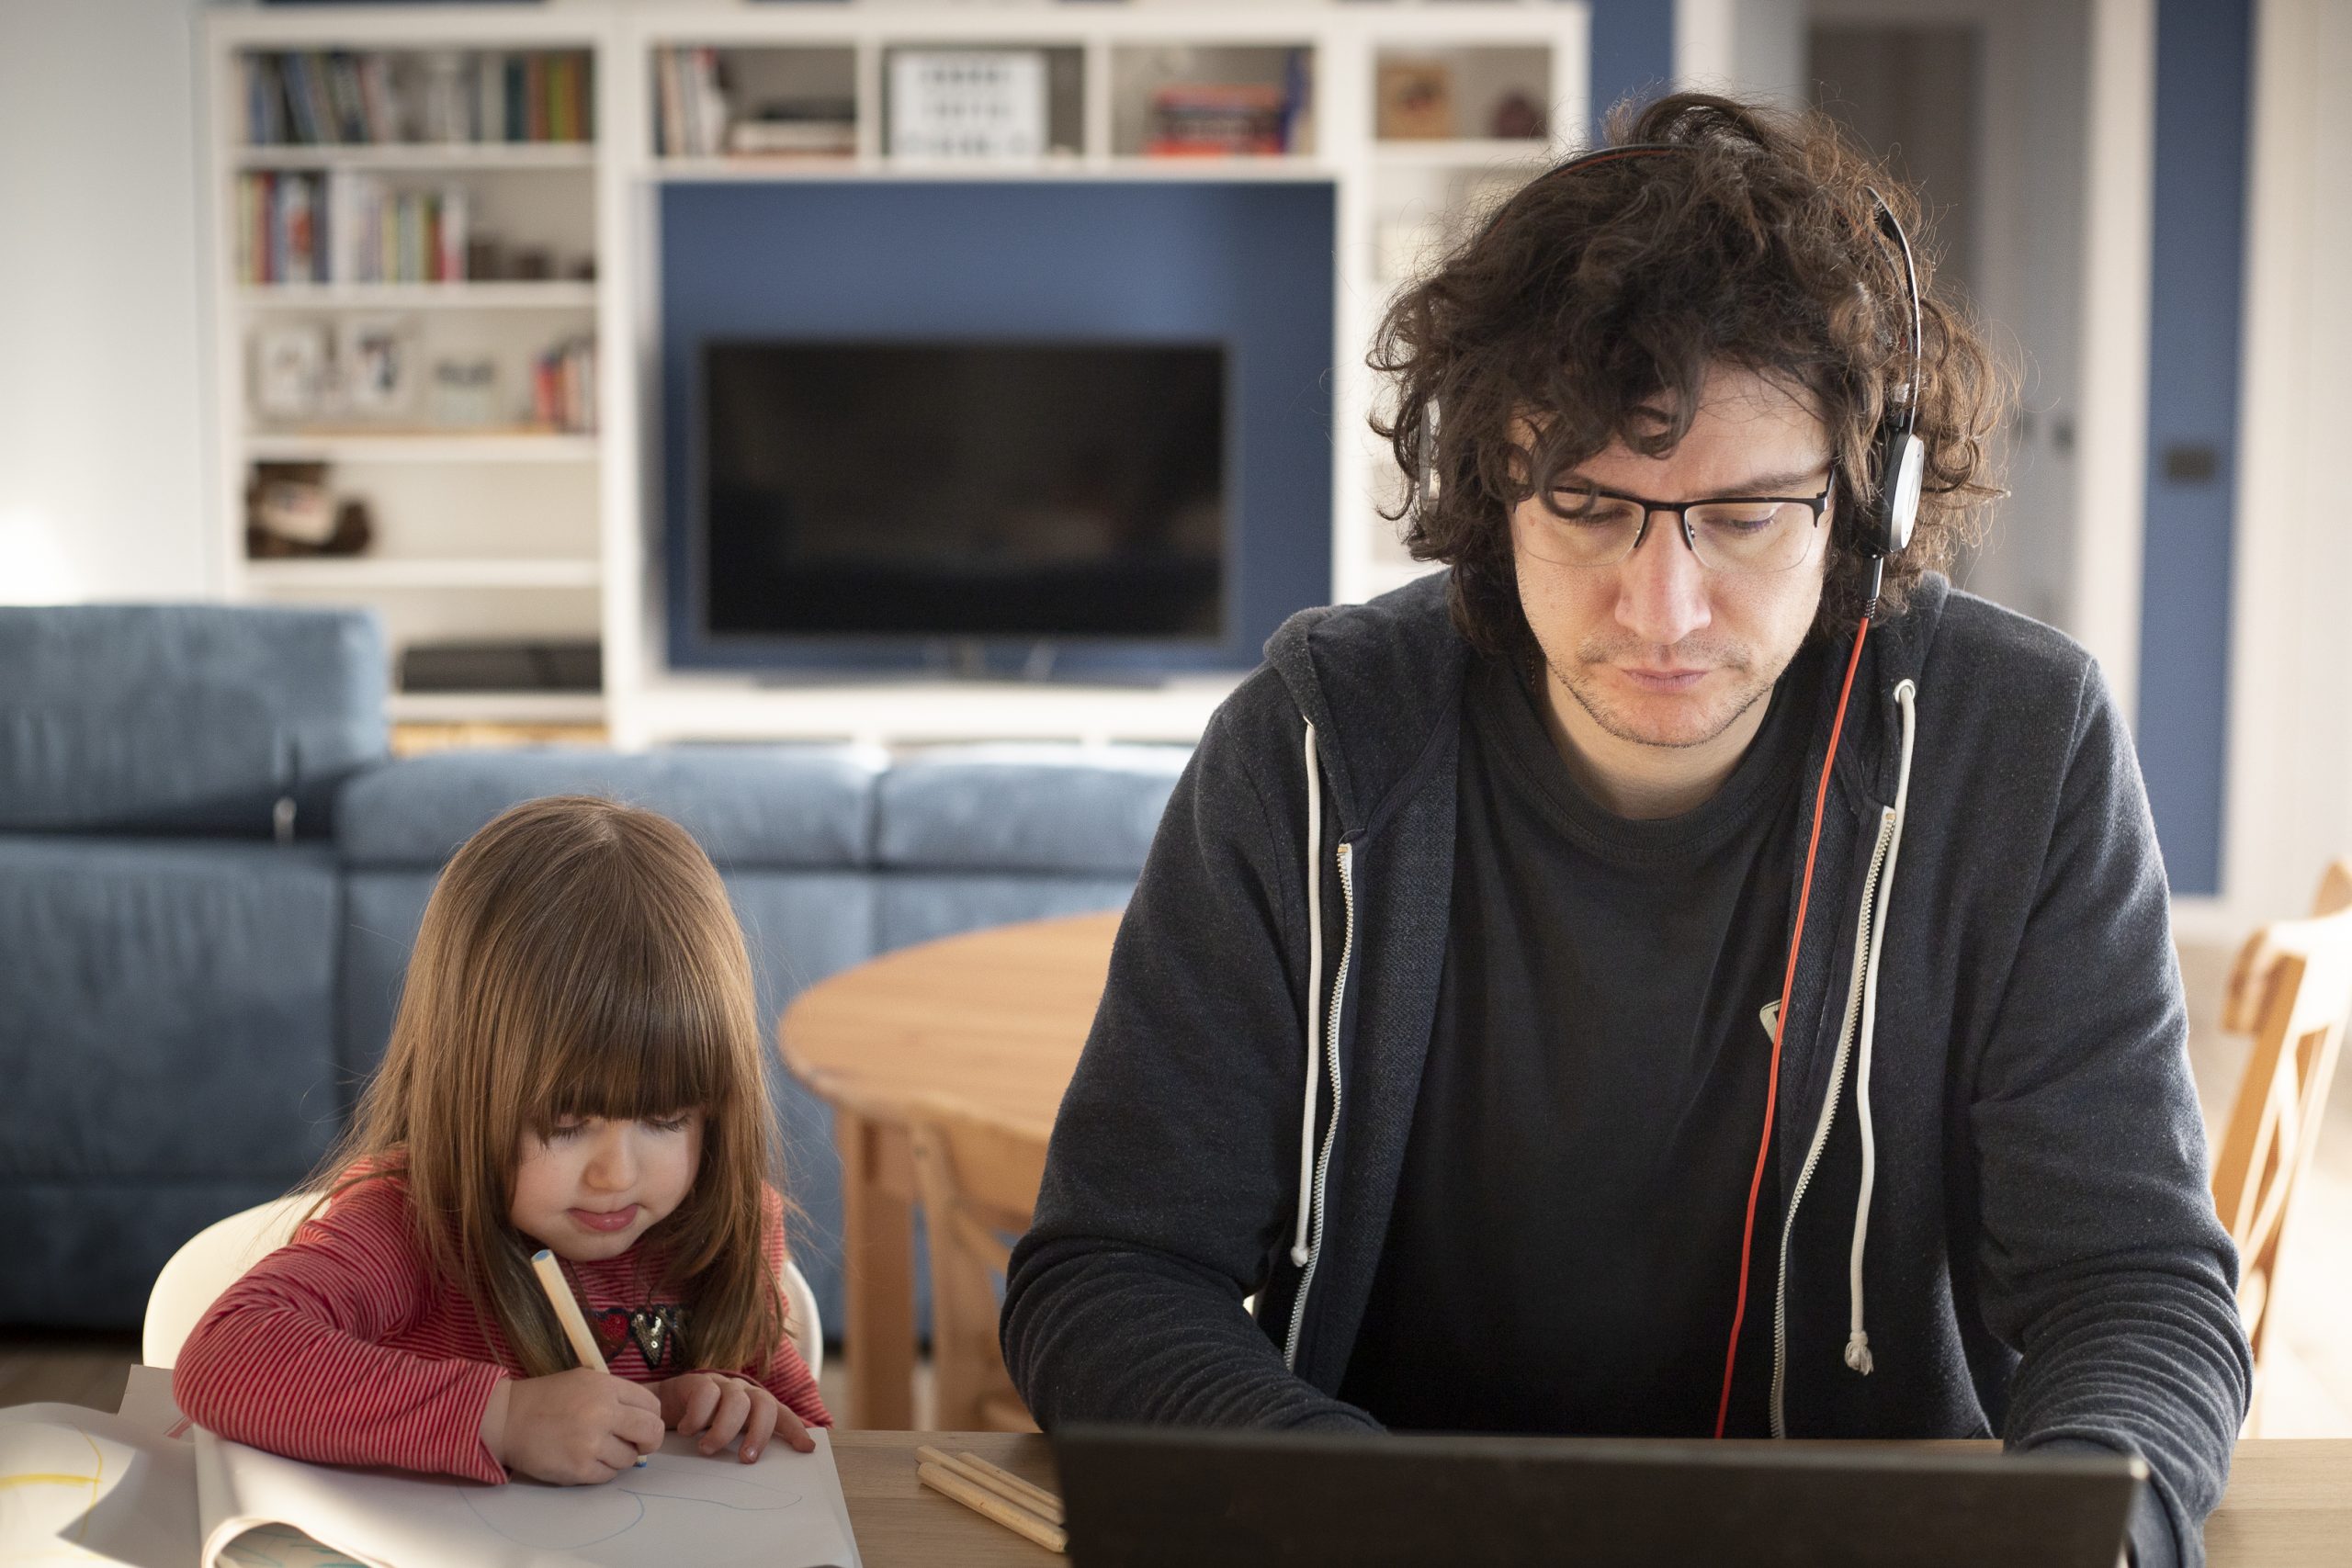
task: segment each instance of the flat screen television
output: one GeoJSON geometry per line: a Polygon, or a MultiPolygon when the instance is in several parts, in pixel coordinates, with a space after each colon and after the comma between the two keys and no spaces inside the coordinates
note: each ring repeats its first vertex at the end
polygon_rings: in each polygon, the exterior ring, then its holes
{"type": "Polygon", "coordinates": [[[793,341],[717,339],[702,345],[692,598],[703,642],[741,651],[853,640],[876,650],[955,643],[1220,645],[1231,626],[1227,354],[1213,343],[793,341]]]}

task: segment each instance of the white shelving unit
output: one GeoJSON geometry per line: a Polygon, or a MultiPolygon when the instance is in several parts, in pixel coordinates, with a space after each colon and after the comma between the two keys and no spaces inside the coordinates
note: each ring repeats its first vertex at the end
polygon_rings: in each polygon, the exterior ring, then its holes
{"type": "Polygon", "coordinates": [[[399,6],[213,12],[208,19],[212,73],[209,164],[219,272],[220,513],[234,597],[367,601],[383,609],[394,635],[600,635],[606,687],[600,700],[525,694],[398,699],[401,718],[532,722],[600,717],[623,746],[673,739],[846,738],[882,743],[979,738],[1191,739],[1233,682],[1230,678],[1179,679],[1155,688],[947,682],[783,683],[667,671],[662,661],[658,458],[647,438],[660,379],[656,226],[661,192],[674,182],[1003,181],[1300,181],[1329,184],[1335,209],[1331,571],[1335,600],[1369,598],[1419,574],[1375,507],[1396,485],[1393,463],[1366,424],[1377,388],[1362,358],[1403,271],[1459,234],[1477,211],[1557,157],[1587,120],[1588,12],[1579,0],[1357,5],[974,6],[857,0],[825,6],[553,0],[537,9],[399,6]],[[510,333],[590,321],[600,347],[597,434],[276,431],[247,415],[245,337],[254,323],[302,312],[408,314],[438,329],[487,321],[510,333]],[[236,287],[231,262],[234,178],[249,169],[340,170],[492,180],[528,209],[566,180],[592,205],[595,282],[236,287]],[[584,49],[594,60],[595,141],[587,147],[467,143],[357,148],[243,147],[235,62],[242,51],[584,49]],[[885,155],[886,59],[907,46],[1044,48],[1058,61],[1057,151],[1019,163],[912,162],[885,155]],[[656,153],[658,51],[711,48],[755,80],[835,95],[854,104],[854,150],[843,157],[668,156],[656,153]],[[1137,153],[1136,85],[1177,78],[1260,79],[1292,50],[1306,51],[1312,105],[1292,152],[1163,158],[1137,153]],[[381,509],[379,554],[342,564],[243,560],[242,485],[251,462],[322,459],[414,505],[415,526],[381,509]],[[1375,127],[1378,70],[1390,60],[1442,62],[1461,89],[1454,135],[1384,141],[1375,127]],[[1491,136],[1496,104],[1513,93],[1535,103],[1553,136],[1491,136]]]}
{"type": "MultiPolygon", "coordinates": [[[[626,344],[610,185],[610,89],[619,34],[610,7],[556,6],[542,9],[416,7],[248,9],[208,14],[208,176],[214,250],[219,481],[215,502],[230,596],[265,602],[364,604],[380,614],[396,650],[413,639],[517,637],[609,640],[638,624],[639,583],[612,577],[608,529],[638,530],[638,507],[612,505],[635,435],[629,371],[601,353],[594,432],[529,423],[532,360],[565,339],[626,344]],[[583,53],[587,140],[257,144],[249,141],[243,71],[246,59],[334,50],[427,60],[583,53]],[[342,256],[330,240],[323,282],[240,282],[239,180],[258,174],[369,181],[389,191],[462,189],[472,231],[546,252],[552,268],[592,263],[594,281],[559,276],[366,283],[331,275],[342,256]],[[310,419],[264,418],[255,406],[254,338],[284,324],[322,331],[331,342],[361,322],[395,323],[411,358],[408,406],[369,418],[327,402],[310,419]],[[325,463],[334,491],[368,502],[375,536],[359,557],[247,558],[244,490],[255,464],[325,463]],[[429,365],[438,355],[494,365],[489,423],[445,424],[430,399],[429,365]]],[[[440,722],[605,722],[604,693],[394,694],[395,718],[440,722]]]]}

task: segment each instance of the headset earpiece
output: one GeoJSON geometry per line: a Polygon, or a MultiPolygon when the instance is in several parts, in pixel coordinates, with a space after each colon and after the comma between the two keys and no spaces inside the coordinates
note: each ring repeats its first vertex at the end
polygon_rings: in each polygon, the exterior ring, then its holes
{"type": "Polygon", "coordinates": [[[1925,445],[1916,434],[1919,400],[1924,384],[1924,350],[1923,312],[1915,264],[1908,238],[1892,208],[1875,188],[1865,187],[1876,209],[1876,220],[1899,259],[1904,278],[1911,364],[1897,407],[1883,420],[1878,438],[1873,476],[1878,499],[1864,536],[1864,548],[1880,559],[1899,553],[1909,542],[1917,517],[1924,470],[1925,445]]]}
{"type": "Polygon", "coordinates": [[[1866,548],[1874,556],[1893,556],[1906,547],[1917,516],[1924,468],[1925,446],[1921,439],[1907,427],[1889,427],[1881,432],[1874,471],[1878,492],[1870,527],[1866,530],[1866,548]]]}

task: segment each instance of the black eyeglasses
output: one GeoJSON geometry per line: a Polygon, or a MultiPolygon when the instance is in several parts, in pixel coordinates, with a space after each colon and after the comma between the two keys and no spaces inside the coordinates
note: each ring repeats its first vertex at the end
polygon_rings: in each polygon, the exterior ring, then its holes
{"type": "Polygon", "coordinates": [[[1573,568],[1615,566],[1631,558],[1645,539],[1650,516],[1662,513],[1675,516],[1685,543],[1704,569],[1722,573],[1769,573],[1792,569],[1811,555],[1814,530],[1825,514],[1836,485],[1834,467],[1828,483],[1817,496],[1714,498],[1678,504],[1596,488],[1555,489],[1545,498],[1545,506],[1523,513],[1521,544],[1532,557],[1573,568]]]}

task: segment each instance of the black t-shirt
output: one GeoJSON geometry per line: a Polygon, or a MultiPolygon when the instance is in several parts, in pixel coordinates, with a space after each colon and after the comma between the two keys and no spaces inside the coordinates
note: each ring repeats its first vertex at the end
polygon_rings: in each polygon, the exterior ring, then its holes
{"type": "MultiPolygon", "coordinates": [[[[1620,818],[1595,802],[1566,771],[1523,681],[1500,660],[1473,668],[1464,711],[1451,929],[1430,1043],[1387,1238],[1340,1395],[1394,1428],[1606,1436],[1710,1436],[1713,1430],[1738,1282],[1743,1220],[1763,1127],[1771,1040],[1759,1014],[1778,998],[1785,964],[1807,705],[1818,656],[1808,650],[1782,675],[1758,733],[1717,794],[1690,813],[1657,821],[1620,818]]],[[[1766,1436],[1781,1190],[1769,1163],[1759,1200],[1728,1436],[1766,1436]]]]}

